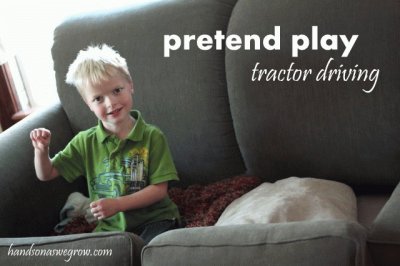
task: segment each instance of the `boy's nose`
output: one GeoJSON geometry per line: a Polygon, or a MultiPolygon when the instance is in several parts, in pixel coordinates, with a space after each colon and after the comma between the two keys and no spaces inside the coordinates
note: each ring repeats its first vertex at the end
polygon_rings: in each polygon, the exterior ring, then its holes
{"type": "Polygon", "coordinates": [[[110,97],[105,97],[104,101],[105,99],[105,105],[108,109],[108,107],[112,107],[114,103],[112,98],[110,97]]]}

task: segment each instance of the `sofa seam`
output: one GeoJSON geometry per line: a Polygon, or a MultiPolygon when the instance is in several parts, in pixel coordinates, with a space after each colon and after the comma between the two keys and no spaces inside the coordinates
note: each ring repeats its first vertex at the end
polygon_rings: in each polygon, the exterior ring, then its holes
{"type": "Polygon", "coordinates": [[[305,241],[313,240],[317,240],[327,238],[335,238],[353,241],[355,240],[351,238],[342,237],[338,236],[320,236],[318,237],[306,238],[302,239],[288,240],[280,242],[253,243],[247,244],[225,244],[211,245],[213,244],[207,245],[194,245],[188,244],[190,245],[176,244],[162,244],[158,245],[156,244],[152,246],[153,245],[147,245],[146,248],[149,247],[164,247],[168,246],[193,247],[203,247],[201,246],[208,247],[218,247],[229,246],[233,247],[236,246],[241,247],[250,246],[271,245],[276,245],[305,241]]]}
{"type": "Polygon", "coordinates": [[[396,245],[400,245],[400,242],[398,241],[390,241],[380,240],[376,240],[372,239],[371,241],[370,239],[366,241],[369,243],[376,244],[385,244],[390,245],[394,244],[396,245]]]}
{"type": "Polygon", "coordinates": [[[151,245],[147,245],[143,248],[142,253],[142,263],[145,256],[145,252],[149,249],[154,248],[158,249],[166,247],[180,247],[195,248],[204,247],[208,248],[231,247],[253,247],[257,246],[278,245],[284,245],[286,244],[312,240],[318,240],[328,238],[336,238],[345,240],[350,242],[354,244],[355,248],[355,252],[354,257],[355,265],[363,265],[363,262],[359,262],[364,260],[358,256],[362,256],[362,248],[360,244],[354,239],[345,237],[337,236],[321,236],[319,237],[309,238],[286,241],[282,242],[254,243],[247,245],[242,244],[234,245],[230,244],[222,245],[189,245],[173,244],[151,245]]]}

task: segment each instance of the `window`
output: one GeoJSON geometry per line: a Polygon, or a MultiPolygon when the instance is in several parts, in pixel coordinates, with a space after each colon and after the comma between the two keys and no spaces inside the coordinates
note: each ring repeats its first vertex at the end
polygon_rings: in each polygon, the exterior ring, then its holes
{"type": "MultiPolygon", "coordinates": [[[[9,0],[6,5],[2,3],[2,10],[0,18],[0,42],[4,47],[8,57],[12,59],[9,62],[9,69],[12,74],[15,85],[12,90],[16,95],[20,105],[19,109],[23,110],[30,107],[37,108],[43,107],[58,101],[57,95],[51,55],[51,50],[54,28],[65,18],[74,14],[98,10],[107,10],[111,8],[123,8],[123,6],[135,4],[143,4],[162,0],[118,0],[114,1],[96,0],[88,1],[70,0],[48,1],[37,1],[9,0]]],[[[0,98],[5,98],[2,94],[0,98]]]]}

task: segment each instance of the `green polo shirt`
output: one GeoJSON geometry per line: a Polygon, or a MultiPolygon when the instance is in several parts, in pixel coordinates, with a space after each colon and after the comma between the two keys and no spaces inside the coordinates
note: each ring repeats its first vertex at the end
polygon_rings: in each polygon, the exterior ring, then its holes
{"type": "MultiPolygon", "coordinates": [[[[81,132],[76,135],[67,146],[52,159],[52,164],[57,170],[69,183],[81,176],[86,177],[90,199],[94,201],[102,198],[114,198],[133,193],[150,184],[157,184],[173,180],[178,180],[177,174],[165,136],[157,127],[145,123],[139,111],[132,111],[131,114],[136,120],[135,126],[126,139],[122,140],[106,132],[100,120],[97,126],[81,132]]],[[[111,217],[99,221],[95,231],[120,231],[131,230],[143,224],[168,219],[179,219],[179,213],[177,207],[168,196],[162,200],[148,207],[129,211],[124,213],[120,212],[111,217]]]]}

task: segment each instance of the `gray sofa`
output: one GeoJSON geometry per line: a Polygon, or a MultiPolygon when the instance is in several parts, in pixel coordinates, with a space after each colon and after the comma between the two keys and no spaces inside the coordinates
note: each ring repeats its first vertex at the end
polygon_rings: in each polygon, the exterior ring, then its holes
{"type": "Polygon", "coordinates": [[[400,173],[400,75],[399,50],[400,6],[397,0],[311,0],[297,1],[267,0],[170,0],[74,17],[62,23],[55,31],[52,52],[60,102],[27,118],[0,135],[0,186],[2,197],[0,204],[0,265],[64,265],[68,257],[73,265],[138,265],[141,259],[144,265],[397,265],[400,261],[400,190],[398,186],[400,173]],[[69,184],[61,178],[50,182],[41,182],[35,177],[32,147],[28,136],[31,129],[45,126],[53,131],[51,155],[63,148],[76,133],[96,124],[95,118],[81,100],[75,89],[65,84],[64,79],[67,69],[79,50],[91,44],[104,42],[114,46],[128,61],[135,85],[134,106],[141,111],[146,121],[158,125],[167,136],[181,180],[180,187],[198,183],[206,184],[225,178],[243,174],[259,176],[270,183],[289,176],[312,177],[339,181],[350,185],[357,195],[359,222],[352,222],[335,220],[177,229],[160,235],[145,247],[137,236],[130,233],[99,233],[62,236],[48,236],[58,221],[59,212],[69,194],[75,191],[86,193],[85,179],[69,184]],[[274,26],[280,26],[280,49],[211,49],[203,52],[193,41],[189,50],[182,49],[172,50],[169,57],[164,57],[164,35],[215,35],[219,29],[225,36],[252,34],[263,36],[274,32],[274,26]],[[287,69],[293,61],[296,69],[323,69],[330,58],[334,58],[330,68],[381,70],[373,91],[366,93],[373,85],[373,81],[317,81],[311,78],[304,81],[252,81],[252,70],[258,61],[261,69],[287,69]],[[312,26],[318,26],[319,38],[326,34],[359,35],[348,57],[342,57],[344,46],[340,41],[337,50],[311,49],[312,26]],[[34,254],[40,250],[112,249],[112,256],[57,255],[47,256],[34,254]],[[291,36],[301,34],[310,37],[310,48],[293,58],[291,36]],[[30,254],[18,255],[18,250],[30,250],[30,254]]]}

